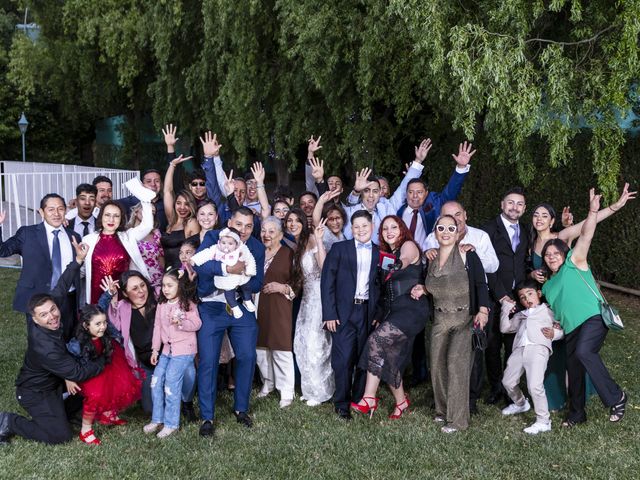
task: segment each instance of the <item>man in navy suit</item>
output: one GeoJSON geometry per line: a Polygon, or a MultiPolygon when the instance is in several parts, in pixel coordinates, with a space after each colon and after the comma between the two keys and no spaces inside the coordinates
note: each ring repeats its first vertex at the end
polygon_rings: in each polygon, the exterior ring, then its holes
{"type": "Polygon", "coordinates": [[[514,291],[514,287],[526,279],[526,258],[529,241],[528,228],[519,222],[526,209],[525,197],[522,188],[516,187],[508,191],[503,197],[501,203],[501,214],[487,223],[482,228],[489,236],[499,261],[499,267],[496,272],[487,274],[488,284],[494,307],[487,326],[487,347],[485,351],[485,359],[487,370],[487,374],[491,389],[486,403],[493,404],[497,403],[503,398],[508,401],[501,382],[504,366],[511,353],[515,334],[501,334],[499,326],[499,319],[501,307],[505,302],[515,307],[517,297],[514,291]],[[504,346],[504,359],[501,358],[501,351],[504,346]]]}
{"type": "MultiPolygon", "coordinates": [[[[73,237],[80,244],[81,238],[71,230],[65,229],[62,225],[65,218],[66,204],[64,200],[60,195],[51,193],[44,196],[40,203],[39,213],[44,220],[40,224],[20,227],[14,236],[0,243],[0,258],[18,254],[23,256],[23,265],[14,296],[13,306],[14,310],[26,313],[28,328],[32,323],[27,307],[28,300],[35,294],[48,293],[54,289],[58,280],[66,268],[73,260],[75,252],[71,242],[73,237]]],[[[77,311],[76,290],[81,285],[79,273],[74,283],[76,288],[69,292],[67,301],[63,302],[65,306],[62,312],[63,318],[74,318],[77,311]]],[[[62,322],[65,327],[64,336],[68,337],[73,328],[73,322],[62,322]]],[[[0,225],[4,220],[4,214],[0,214],[0,225]]]]}
{"type": "Polygon", "coordinates": [[[375,281],[379,256],[378,247],[371,242],[373,227],[373,218],[367,210],[358,210],[351,217],[353,239],[334,244],[326,257],[322,271],[321,290],[324,328],[332,333],[331,362],[335,377],[336,388],[333,399],[336,412],[341,419],[351,420],[349,409],[351,401],[356,402],[360,400],[364,392],[366,372],[356,368],[357,363],[371,329],[376,306],[379,296],[379,284],[375,281]]]}
{"type": "MultiPolygon", "coordinates": [[[[214,277],[229,274],[238,274],[244,270],[244,262],[239,262],[231,267],[224,266],[220,261],[210,260],[202,265],[193,267],[198,274],[198,292],[201,302],[198,308],[202,322],[202,326],[197,335],[198,339],[199,364],[198,373],[198,389],[200,410],[203,423],[200,428],[200,435],[205,437],[213,435],[214,431],[213,423],[217,390],[217,380],[218,364],[224,332],[228,331],[229,338],[235,354],[236,368],[234,373],[236,384],[234,395],[234,412],[238,422],[247,427],[252,427],[252,421],[248,414],[251,389],[256,361],[256,348],[258,329],[255,314],[248,311],[239,303],[244,315],[237,320],[227,307],[223,292],[215,288],[214,277]]],[[[252,235],[254,214],[249,208],[241,207],[233,213],[227,224],[239,232],[241,241],[245,243],[255,259],[257,274],[249,280],[248,285],[253,293],[258,293],[262,286],[264,273],[265,247],[252,235]]],[[[220,230],[207,232],[199,250],[207,248],[217,243],[220,230]]]]}
{"type": "MultiPolygon", "coordinates": [[[[406,193],[406,201],[396,214],[403,220],[410,231],[416,243],[423,252],[427,250],[427,237],[432,232],[435,222],[440,215],[442,205],[450,201],[456,200],[461,191],[462,187],[470,168],[469,161],[476,151],[472,149],[472,144],[465,142],[459,145],[458,155],[452,155],[456,163],[456,167],[445,188],[440,192],[429,191],[427,184],[420,178],[413,179],[408,182],[406,193]]],[[[425,341],[425,331],[423,330],[415,337],[412,355],[412,378],[411,385],[416,385],[428,380],[427,359],[425,341]]]]}

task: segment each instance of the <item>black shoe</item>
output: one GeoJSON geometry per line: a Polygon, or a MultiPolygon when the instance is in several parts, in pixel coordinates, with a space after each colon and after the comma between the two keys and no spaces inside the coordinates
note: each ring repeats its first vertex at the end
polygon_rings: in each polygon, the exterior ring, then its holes
{"type": "Polygon", "coordinates": [[[214,426],[211,420],[205,420],[202,424],[199,430],[199,435],[203,437],[212,437],[214,434],[214,426]]]}
{"type": "Polygon", "coordinates": [[[182,407],[182,414],[187,422],[188,422],[192,423],[197,421],[198,419],[195,412],[193,402],[183,402],[182,407]]]}
{"type": "Polygon", "coordinates": [[[10,415],[12,415],[8,412],[0,412],[0,445],[6,445],[10,443],[10,439],[12,435],[9,425],[10,415]]]}
{"type": "Polygon", "coordinates": [[[248,428],[251,428],[253,424],[252,423],[251,417],[245,412],[233,412],[236,417],[237,422],[242,424],[243,425],[248,428]]]}
{"type": "Polygon", "coordinates": [[[346,421],[351,421],[353,418],[349,410],[338,408],[336,408],[335,411],[340,419],[346,421]]]}
{"type": "Polygon", "coordinates": [[[504,396],[502,392],[498,391],[493,391],[486,397],[485,402],[486,404],[493,405],[497,404],[501,401],[502,401],[504,396]]]}

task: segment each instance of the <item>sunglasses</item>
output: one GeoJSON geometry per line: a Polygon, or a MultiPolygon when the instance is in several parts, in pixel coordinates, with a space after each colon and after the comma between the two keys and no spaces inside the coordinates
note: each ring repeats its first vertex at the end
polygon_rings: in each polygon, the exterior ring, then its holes
{"type": "Polygon", "coordinates": [[[206,183],[202,181],[193,181],[189,184],[193,187],[202,187],[206,186],[206,183]]]}
{"type": "Polygon", "coordinates": [[[437,225],[436,227],[436,231],[440,233],[444,233],[446,231],[449,233],[454,233],[458,230],[456,225],[437,225]]]}

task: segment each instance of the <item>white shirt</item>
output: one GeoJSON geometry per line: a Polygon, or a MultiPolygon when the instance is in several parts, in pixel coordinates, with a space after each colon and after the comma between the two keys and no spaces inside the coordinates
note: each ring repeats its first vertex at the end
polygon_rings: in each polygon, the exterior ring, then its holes
{"type": "MultiPolygon", "coordinates": [[[[527,332],[526,325],[524,328],[523,334],[520,339],[517,346],[516,344],[513,348],[524,347],[531,345],[535,345],[535,343],[530,341],[528,337],[527,332]]],[[[524,310],[522,313],[527,317],[532,314],[534,311],[545,304],[543,304],[524,310]]],[[[526,323],[526,318],[525,321],[526,323]]]]}
{"type": "Polygon", "coordinates": [[[512,223],[501,214],[500,217],[502,221],[509,236],[510,241],[513,246],[513,239],[516,232],[516,231],[513,227],[514,225],[518,225],[518,233],[521,227],[518,223],[512,223]]]}
{"type": "MultiPolygon", "coordinates": [[[[73,260],[73,248],[66,232],[62,226],[56,228],[43,221],[47,235],[47,239],[49,250],[49,255],[51,260],[52,255],[54,235],[53,233],[54,229],[59,231],[58,237],[60,245],[61,261],[61,273],[63,273],[66,268],[73,260]]],[[[56,285],[51,285],[52,290],[56,285]]]]}
{"type": "Polygon", "coordinates": [[[82,219],[77,215],[74,220],[73,230],[82,238],[84,235],[84,225],[81,223],[84,221],[88,222],[89,233],[93,233],[95,230],[95,223],[96,219],[94,216],[90,216],[89,219],[85,220],[82,219]]]}
{"type": "Polygon", "coordinates": [[[413,216],[413,212],[416,210],[418,211],[417,216],[417,220],[414,238],[415,241],[421,250],[422,251],[426,250],[427,233],[424,228],[421,215],[419,214],[420,209],[414,209],[408,206],[407,207],[402,216],[402,218],[408,230],[410,228],[413,216]]]}
{"type": "Polygon", "coordinates": [[[372,258],[371,240],[364,245],[369,245],[370,248],[358,248],[359,242],[355,240],[357,259],[356,289],[355,298],[362,299],[369,299],[369,277],[372,258]]]}
{"type": "MultiPolygon", "coordinates": [[[[465,235],[459,244],[470,244],[474,246],[476,252],[482,263],[485,273],[493,273],[497,271],[499,266],[499,261],[496,254],[488,234],[482,230],[477,228],[471,227],[467,225],[465,235]]],[[[424,251],[431,249],[438,248],[439,246],[434,234],[432,231],[426,239],[424,251]]]]}

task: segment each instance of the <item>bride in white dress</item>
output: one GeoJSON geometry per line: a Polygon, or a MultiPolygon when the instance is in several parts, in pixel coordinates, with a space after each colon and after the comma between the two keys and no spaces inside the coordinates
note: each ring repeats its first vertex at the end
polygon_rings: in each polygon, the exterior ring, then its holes
{"type": "Polygon", "coordinates": [[[322,267],[326,254],[322,239],[324,233],[326,221],[321,221],[313,231],[314,242],[308,242],[308,247],[302,256],[301,263],[303,278],[303,291],[302,300],[296,323],[293,347],[297,364],[300,371],[302,394],[308,406],[316,406],[332,398],[335,388],[335,384],[333,372],[331,365],[331,335],[323,328],[320,282],[322,267]]]}

